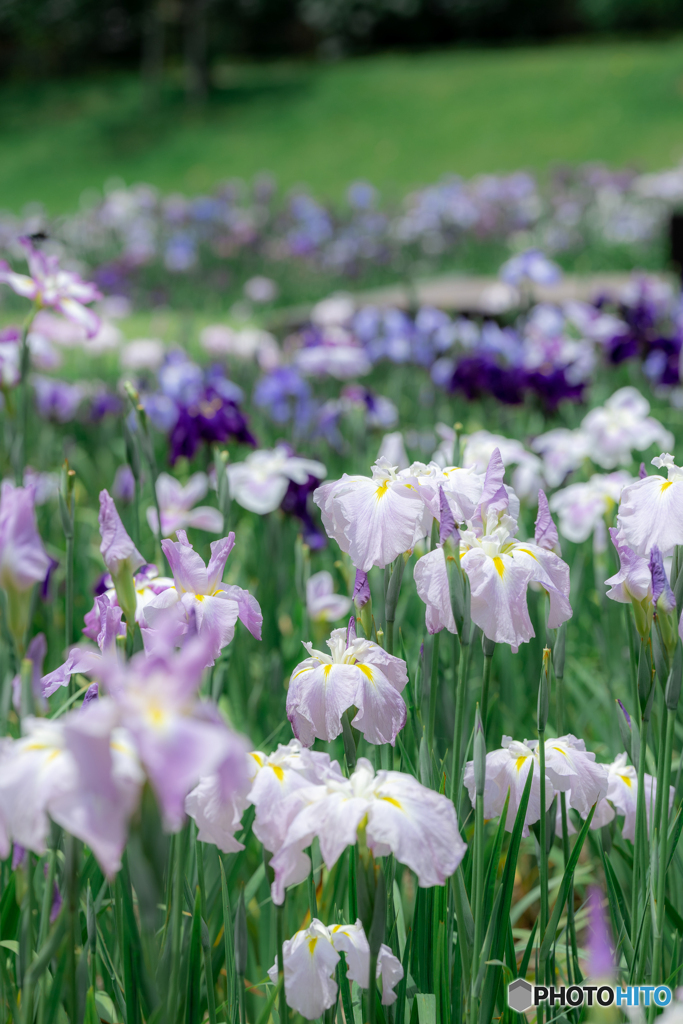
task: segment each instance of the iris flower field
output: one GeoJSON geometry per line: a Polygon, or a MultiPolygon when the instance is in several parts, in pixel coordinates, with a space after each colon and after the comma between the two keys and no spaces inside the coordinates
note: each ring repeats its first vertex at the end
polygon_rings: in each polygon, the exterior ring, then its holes
{"type": "Polygon", "coordinates": [[[527,173],[443,179],[388,207],[367,183],[355,182],[341,208],[301,190],[283,197],[267,177],[191,197],[118,184],[75,214],[57,218],[36,207],[0,217],[2,451],[0,516],[0,1023],[263,1024],[319,1020],[329,1024],[487,1024],[493,1021],[683,1020],[683,864],[681,851],[683,530],[683,306],[677,277],[663,272],[669,218],[683,197],[681,168],[639,174],[586,164],[543,184],[527,173]],[[489,271],[488,312],[370,305],[357,295],[378,282],[414,280],[447,267],[489,271]],[[560,283],[566,268],[634,271],[618,289],[556,304],[537,301],[537,288],[560,283]]]}

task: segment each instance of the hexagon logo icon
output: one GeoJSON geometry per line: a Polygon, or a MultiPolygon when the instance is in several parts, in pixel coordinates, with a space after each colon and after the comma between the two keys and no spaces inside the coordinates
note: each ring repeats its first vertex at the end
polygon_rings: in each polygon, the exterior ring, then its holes
{"type": "Polygon", "coordinates": [[[524,979],[519,978],[510,983],[508,987],[508,1006],[521,1014],[533,1006],[532,990],[532,985],[524,979]]]}

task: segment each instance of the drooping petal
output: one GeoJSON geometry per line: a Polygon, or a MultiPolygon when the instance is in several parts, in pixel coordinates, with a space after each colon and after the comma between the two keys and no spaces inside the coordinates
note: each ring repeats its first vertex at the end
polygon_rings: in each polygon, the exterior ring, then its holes
{"type": "Polygon", "coordinates": [[[359,670],[356,666],[339,664],[322,665],[317,662],[309,666],[305,661],[293,671],[287,696],[286,712],[295,735],[304,745],[311,746],[316,737],[330,741],[336,738],[342,732],[341,715],[354,704],[359,687],[359,670]]]}
{"type": "Polygon", "coordinates": [[[471,590],[471,617],[488,638],[498,643],[506,643],[515,648],[535,635],[528,611],[526,593],[531,574],[529,569],[505,553],[492,559],[480,549],[471,549],[465,553],[461,560],[461,564],[469,578],[471,590]]]}
{"type": "Polygon", "coordinates": [[[461,836],[453,803],[447,797],[426,788],[410,775],[392,771],[381,771],[377,775],[374,787],[374,797],[368,809],[367,840],[370,847],[388,847],[399,862],[408,866],[417,874],[419,886],[426,887],[443,884],[455,871],[466,851],[466,845],[461,836]]]}
{"type": "Polygon", "coordinates": [[[632,597],[641,602],[651,594],[652,580],[647,558],[635,553],[617,529],[610,528],[610,536],[620,558],[620,571],[606,580],[605,585],[611,586],[606,595],[619,603],[631,603],[632,597]]]}
{"type": "MultiPolygon", "coordinates": [[[[314,1020],[335,1004],[337,996],[337,985],[333,975],[340,958],[330,941],[328,929],[319,920],[314,919],[308,929],[296,933],[293,938],[283,943],[283,964],[286,1001],[289,1006],[308,1020],[314,1020]]],[[[273,984],[277,982],[278,969],[277,960],[269,972],[273,984]]]]}
{"type": "Polygon", "coordinates": [[[237,586],[231,585],[223,585],[220,592],[236,603],[238,607],[238,617],[243,624],[257,640],[261,640],[263,617],[258,600],[247,591],[237,586]]]}
{"type": "Polygon", "coordinates": [[[51,561],[45,550],[37,528],[34,494],[31,488],[15,487],[8,481],[3,481],[0,491],[0,584],[9,594],[13,591],[26,592],[37,582],[43,582],[50,568],[51,561]]]}
{"type": "Polygon", "coordinates": [[[534,538],[537,546],[551,550],[556,550],[558,543],[558,533],[550,512],[547,498],[542,488],[538,493],[538,512],[535,524],[535,534],[534,538]]]}
{"type": "Polygon", "coordinates": [[[454,635],[457,631],[452,610],[445,552],[442,547],[437,547],[420,558],[415,565],[413,573],[418,595],[426,605],[426,626],[431,635],[445,628],[454,635]]]}
{"type": "Polygon", "coordinates": [[[531,579],[545,589],[550,599],[550,604],[547,623],[550,628],[556,628],[572,616],[572,609],[569,601],[570,581],[570,567],[554,552],[533,544],[518,543],[512,548],[510,553],[515,563],[519,563],[528,569],[531,579]]]}
{"type": "Polygon", "coordinates": [[[126,568],[132,574],[146,561],[135,546],[124,527],[113,500],[106,490],[102,490],[99,497],[100,501],[99,523],[101,538],[100,551],[109,572],[115,577],[126,568]]]}
{"type": "Polygon", "coordinates": [[[657,474],[640,479],[623,488],[617,522],[619,533],[638,556],[647,556],[654,544],[666,555],[678,544],[683,543],[683,481],[678,467],[665,463],[663,456],[660,460],[669,470],[669,479],[665,480],[657,474]]]}
{"type": "Polygon", "coordinates": [[[356,679],[355,695],[351,703],[357,707],[358,711],[351,724],[362,732],[368,742],[375,744],[390,743],[394,746],[397,733],[405,726],[407,712],[406,705],[394,683],[390,681],[379,666],[366,661],[353,667],[356,679]]]}

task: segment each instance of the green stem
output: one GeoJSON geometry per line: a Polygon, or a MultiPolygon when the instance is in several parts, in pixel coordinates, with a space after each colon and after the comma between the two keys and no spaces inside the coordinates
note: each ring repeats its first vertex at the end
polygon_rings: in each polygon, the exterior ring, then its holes
{"type": "MultiPolygon", "coordinates": [[[[545,731],[539,731],[538,747],[539,753],[540,810],[540,817],[539,844],[540,848],[539,869],[540,893],[540,935],[544,937],[548,922],[548,861],[547,838],[546,803],[545,749],[545,731]]],[[[540,973],[541,983],[545,984],[545,961],[540,963],[540,973]]]]}
{"type": "Polygon", "coordinates": [[[462,738],[465,704],[466,694],[467,672],[469,660],[469,644],[464,644],[461,639],[460,655],[458,667],[458,679],[457,683],[453,745],[451,781],[451,800],[455,802],[459,795],[459,789],[462,755],[462,738]]]}
{"type": "Polygon", "coordinates": [[[556,675],[556,727],[558,736],[564,735],[564,690],[563,675],[556,675]]]}
{"type": "Polygon", "coordinates": [[[666,718],[665,744],[662,773],[657,779],[657,792],[662,791],[660,826],[659,833],[659,864],[657,882],[656,919],[651,984],[657,985],[666,980],[664,976],[660,978],[662,962],[664,921],[668,843],[669,794],[671,764],[676,710],[667,709],[666,718]]]}
{"type": "Polygon", "coordinates": [[[313,850],[312,847],[309,851],[310,857],[310,869],[308,879],[308,885],[309,907],[311,921],[317,917],[317,909],[316,890],[313,863],[313,850]]]}
{"type": "Polygon", "coordinates": [[[175,838],[175,870],[173,896],[171,924],[171,969],[167,1008],[167,1018],[169,1022],[175,1020],[179,1002],[179,981],[181,973],[182,935],[182,909],[184,902],[184,884],[188,829],[187,825],[175,838]]]}
{"type": "Polygon", "coordinates": [[[76,1021],[77,1017],[76,949],[80,944],[80,935],[78,935],[78,917],[79,913],[78,898],[78,887],[77,840],[72,836],[66,833],[65,840],[66,861],[65,866],[68,925],[67,950],[67,998],[68,1016],[71,1021],[76,1021]]]}
{"type": "Polygon", "coordinates": [[[483,663],[482,684],[480,707],[481,716],[484,732],[486,732],[486,727],[489,691],[490,685],[492,662],[492,656],[484,655],[483,663]]]}
{"type": "Polygon", "coordinates": [[[52,900],[56,868],[56,859],[54,850],[49,850],[47,861],[48,869],[45,881],[38,934],[38,940],[37,949],[40,950],[46,940],[48,932],[50,915],[52,907],[52,900]]]}
{"type": "Polygon", "coordinates": [[[431,658],[431,681],[429,711],[428,742],[430,750],[433,749],[435,729],[439,666],[439,655],[440,633],[438,632],[433,635],[431,658]]]}
{"type": "Polygon", "coordinates": [[[367,993],[368,1015],[368,1024],[375,1024],[376,1018],[376,982],[377,954],[371,953],[369,967],[369,983],[367,993]]]}
{"type": "MultiPolygon", "coordinates": [[[[484,880],[484,806],[483,795],[477,795],[475,809],[474,854],[473,867],[473,883],[474,937],[472,963],[472,978],[473,984],[477,977],[482,949],[484,918],[484,900],[483,896],[484,880]]],[[[476,1002],[473,992],[472,997],[474,1019],[476,1019],[476,1002]]]]}
{"type": "Polygon", "coordinates": [[[214,985],[210,943],[206,944],[205,927],[208,933],[206,906],[206,893],[202,844],[199,840],[195,839],[198,885],[200,894],[202,925],[202,942],[207,998],[207,1005],[209,1024],[216,1024],[215,986],[214,985]]]}
{"type": "Polygon", "coordinates": [[[385,649],[389,655],[393,655],[394,639],[394,620],[386,618],[385,649]]]}
{"type": "Polygon", "coordinates": [[[640,722],[640,747],[637,780],[635,829],[633,853],[632,892],[631,919],[632,929],[631,941],[634,949],[638,933],[638,904],[641,893],[639,888],[641,869],[645,876],[644,866],[641,867],[641,847],[643,843],[643,833],[645,811],[644,796],[644,784],[646,753],[647,727],[647,721],[641,717],[640,722]]]}
{"type": "MultiPolygon", "coordinates": [[[[570,883],[567,899],[567,934],[572,946],[572,956],[574,967],[578,962],[578,950],[574,917],[574,894],[573,879],[570,883]]],[[[568,863],[570,854],[568,826],[568,819],[565,792],[560,792],[560,799],[562,833],[563,869],[568,863]]],[[[567,959],[567,970],[570,983],[573,983],[572,976],[572,965],[567,959]]]]}
{"type": "Polygon", "coordinates": [[[279,995],[279,1010],[280,1024],[286,1024],[288,1018],[287,1011],[286,996],[284,984],[283,945],[285,938],[284,903],[277,907],[277,952],[278,974],[281,981],[279,995]]]}
{"type": "Polygon", "coordinates": [[[666,740],[668,725],[668,717],[665,704],[662,709],[657,766],[657,778],[658,782],[656,787],[653,823],[653,828],[658,826],[661,817],[662,801],[663,792],[659,782],[663,775],[663,769],[666,746],[666,740]]]}
{"type": "Polygon", "coordinates": [[[33,1018],[34,996],[34,988],[32,973],[29,969],[32,963],[34,946],[33,939],[33,874],[35,866],[33,854],[27,850],[26,859],[26,868],[27,884],[24,908],[22,955],[22,984],[21,1005],[23,1020],[28,1024],[32,1024],[33,1018]]]}

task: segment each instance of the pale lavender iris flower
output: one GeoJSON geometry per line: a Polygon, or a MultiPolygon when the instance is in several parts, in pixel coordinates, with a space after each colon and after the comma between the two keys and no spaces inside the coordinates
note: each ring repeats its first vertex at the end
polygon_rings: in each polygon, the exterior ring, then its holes
{"type": "MultiPolygon", "coordinates": [[[[211,544],[211,558],[207,566],[188,540],[185,531],[177,530],[177,541],[163,540],[162,547],[172,571],[175,584],[148,603],[145,609],[145,617],[152,633],[161,628],[164,621],[175,623],[177,640],[195,626],[199,636],[205,640],[206,665],[213,664],[221,650],[231,642],[238,617],[256,639],[261,639],[262,615],[258,602],[245,589],[222,582],[226,561],[235,544],[234,532],[211,544]]],[[[153,637],[145,636],[146,643],[153,642],[153,637]]]]}
{"type": "Polygon", "coordinates": [[[197,695],[208,656],[207,639],[194,636],[179,652],[169,645],[157,644],[152,653],[139,652],[126,663],[112,657],[104,658],[98,672],[101,681],[117,708],[119,719],[131,736],[137,754],[158,799],[165,829],[176,832],[185,822],[185,798],[203,777],[216,773],[233,755],[239,759],[244,743],[227,726],[214,705],[200,700],[197,695]]]}
{"type": "MultiPolygon", "coordinates": [[[[161,516],[161,535],[168,538],[179,529],[193,528],[203,530],[210,533],[220,533],[223,528],[224,517],[218,509],[210,506],[200,506],[195,508],[196,502],[204,498],[208,490],[208,479],[205,473],[199,472],[192,475],[185,486],[169,474],[161,473],[157,479],[156,488],[161,516]]],[[[159,525],[156,507],[149,507],[146,511],[147,520],[154,534],[158,534],[159,525]]]]}
{"type": "Polygon", "coordinates": [[[96,286],[82,280],[78,274],[60,268],[58,258],[53,255],[48,255],[35,248],[29,239],[20,239],[27,253],[29,275],[19,274],[8,268],[0,268],[0,283],[7,283],[15,293],[32,301],[40,308],[49,306],[84,327],[89,337],[96,335],[100,327],[100,318],[86,305],[102,297],[96,286]]]}

